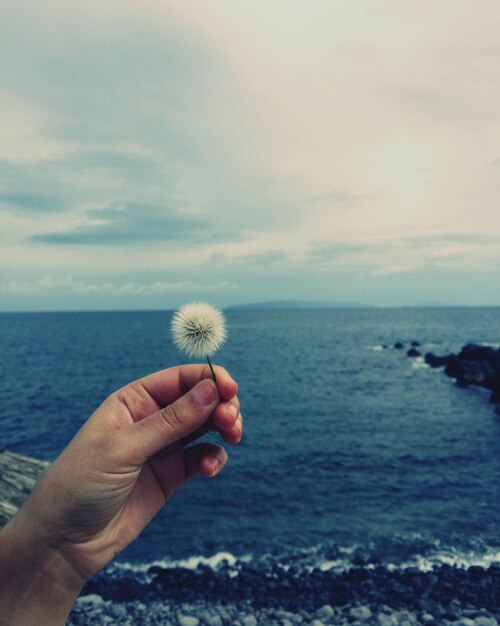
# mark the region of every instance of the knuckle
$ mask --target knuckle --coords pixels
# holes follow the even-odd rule
[[[184,423],[184,413],[178,404],[174,403],[164,408],[161,412],[161,416],[168,427],[174,429],[178,429],[182,427]]]

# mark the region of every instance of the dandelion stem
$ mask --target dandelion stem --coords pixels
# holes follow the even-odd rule
[[[209,365],[212,376],[215,383],[216,381],[216,375],[212,364],[209,356],[207,354],[207,361]]]

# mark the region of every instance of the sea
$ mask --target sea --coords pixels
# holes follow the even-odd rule
[[[422,357],[410,358],[405,354],[412,341],[420,343],[419,351],[440,354],[456,353],[467,341],[500,347],[500,308],[227,310],[228,341],[214,360],[226,367],[238,383],[245,431],[242,443],[229,449],[229,464],[216,480],[196,479],[179,491],[130,547],[119,555],[112,571],[138,575],[153,566],[195,568],[201,564],[209,568],[270,560],[285,568],[295,565],[312,570],[342,572],[355,567],[417,568],[425,572],[442,563],[458,567],[483,566],[500,561],[500,419],[488,401],[488,392],[478,388],[461,389],[439,369],[429,369]],[[91,413],[112,391],[146,374],[185,362],[185,358],[174,350],[170,334],[171,311],[144,312],[22,313],[0,315],[0,447],[50,461],[54,460]],[[395,342],[403,342],[405,349],[394,349]]]

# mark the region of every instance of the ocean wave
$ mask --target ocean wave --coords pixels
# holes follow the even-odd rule
[[[368,545],[354,544],[345,546],[321,545],[275,554],[270,553],[259,555],[246,554],[238,556],[228,551],[221,551],[209,556],[194,555],[181,559],[160,559],[147,563],[116,562],[106,570],[109,575],[118,576],[130,574],[139,575],[145,581],[150,579],[151,568],[172,569],[179,568],[194,571],[200,568],[207,569],[217,572],[223,571],[230,576],[235,576],[248,565],[263,568],[267,566],[277,567],[286,572],[292,567],[302,572],[310,572],[317,570],[324,572],[331,571],[339,574],[357,568],[373,569],[383,567],[390,571],[402,571],[410,568],[425,572],[444,565],[462,569],[473,567],[487,568],[492,565],[500,563],[500,546],[491,546],[483,544],[479,541],[461,548],[444,544],[439,540],[428,541],[416,535],[412,543],[396,538],[390,541],[375,542]],[[401,552],[400,559],[394,556],[397,551]]]

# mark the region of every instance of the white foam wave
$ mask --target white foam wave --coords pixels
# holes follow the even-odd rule
[[[382,565],[391,571],[404,570],[410,568],[416,568],[423,572],[427,572],[442,565],[448,565],[466,569],[472,566],[488,567],[495,562],[500,562],[500,550],[491,548],[480,551],[463,551],[453,548],[443,548],[438,540],[435,544],[435,550],[430,550],[422,555],[416,555],[400,562],[384,561],[369,562],[362,566],[367,569],[374,569]],[[223,566],[229,566],[229,576],[237,576],[241,566],[252,561],[268,560],[266,556],[255,559],[250,553],[238,558],[233,553],[221,551],[211,556],[194,555],[184,559],[174,560],[162,559],[146,564],[140,564],[125,562],[119,562],[112,565],[107,571],[122,572],[132,572],[145,581],[149,580],[148,570],[154,566],[169,569],[178,567],[195,570],[201,565],[208,567],[216,571]],[[362,547],[355,545],[337,548],[337,557],[326,559],[321,556],[321,547],[317,546],[302,550],[302,558],[297,558],[297,553],[290,561],[285,557],[278,559],[277,564],[286,571],[294,564],[299,564],[306,571],[317,569],[339,573],[346,572],[357,566],[353,561],[353,555]]]
[[[411,568],[416,568],[423,572],[431,571],[435,567],[446,565],[452,566],[463,569],[468,569],[469,567],[476,566],[487,568],[493,564],[500,562],[500,550],[494,549],[480,553],[471,551],[462,552],[451,548],[440,551],[432,552],[425,555],[418,555],[405,561],[397,563],[391,562],[386,562],[382,564],[390,571],[399,571]],[[352,561],[348,559],[339,558],[332,560],[328,560],[320,562],[315,566],[324,571],[332,570],[338,573],[348,571],[354,567]],[[369,563],[363,566],[367,569],[374,569],[380,565]]]
[[[446,551],[426,556],[419,556],[412,560],[398,565],[392,564],[387,564],[388,569],[406,569],[409,567],[415,567],[424,572],[431,571],[434,567],[442,565],[449,565],[464,569],[474,566],[486,568],[496,562],[500,562],[500,551],[493,551],[480,554],[469,552],[461,553],[457,551]]]
[[[414,357],[412,360],[412,368],[417,369],[427,369],[430,367],[425,361],[424,357],[418,356],[420,357]]]
[[[223,566],[235,567],[239,563],[248,563],[254,558],[250,555],[245,555],[238,557],[229,552],[222,551],[208,557],[200,555],[195,555],[182,559],[175,560],[165,559],[161,559],[148,563],[117,562],[110,566],[111,571],[117,570],[118,571],[132,572],[136,574],[143,574],[145,578],[148,578],[147,573],[150,568],[156,566],[164,569],[183,568],[192,570],[196,570],[201,565],[206,566],[216,571]]]

